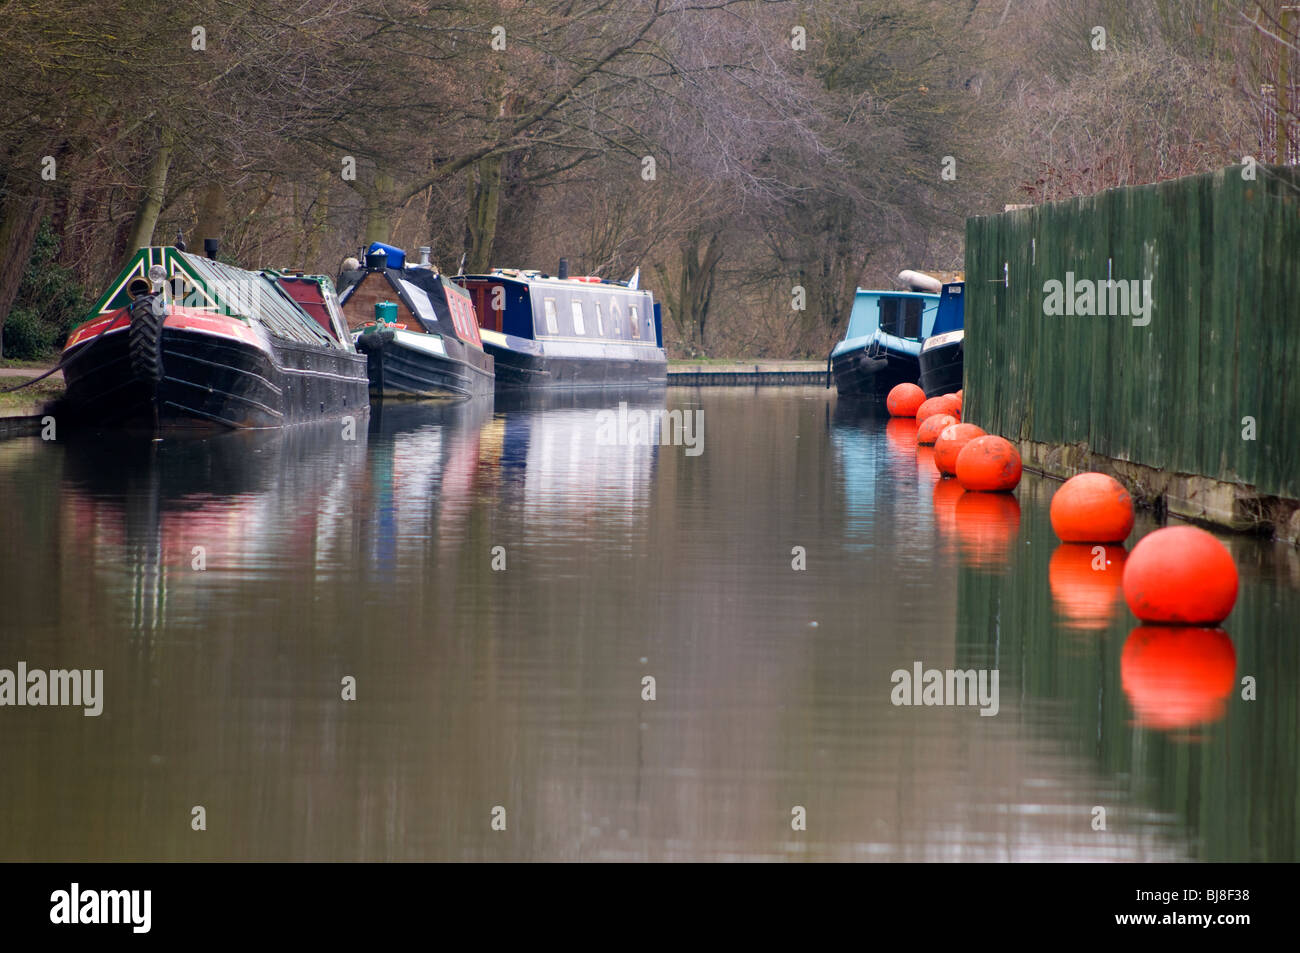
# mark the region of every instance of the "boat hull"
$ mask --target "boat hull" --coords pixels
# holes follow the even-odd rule
[[[65,353],[66,408],[77,420],[91,424],[138,425],[154,430],[272,428],[369,412],[365,357],[348,351],[279,340],[242,340],[164,325],[158,338],[155,366],[145,368],[132,352],[130,327],[117,328],[78,344]]]
[[[959,340],[923,350],[919,360],[920,364],[920,385],[927,397],[937,396],[957,391],[963,387],[963,342]]]
[[[594,355],[556,355],[543,352],[529,353],[484,340],[484,348],[494,359],[496,375],[496,389],[498,393],[543,388],[571,389],[664,386],[667,381],[667,360],[636,359]]]
[[[494,394],[494,362],[491,356],[450,337],[406,331],[384,329],[359,334],[356,339],[357,349],[366,354],[370,395],[378,399],[444,399],[459,400]]]
[[[865,346],[831,356],[832,371],[838,393],[842,396],[884,400],[893,387],[901,383],[916,383],[919,377],[919,365],[916,356],[896,352],[886,348],[874,351]]]

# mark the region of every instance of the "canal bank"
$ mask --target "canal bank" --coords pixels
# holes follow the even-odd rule
[[[1110,473],[1123,482],[1137,501],[1163,513],[1240,531],[1268,532],[1288,542],[1300,542],[1300,429],[1289,412],[1300,406],[1300,279],[1292,266],[1300,252],[1300,169],[1261,166],[1243,167],[968,219],[965,365],[966,419],[1017,443],[1026,467],[1061,479],[1089,469]]]
[[[64,388],[61,371],[54,374],[21,390],[4,392],[46,372],[51,368],[0,368],[0,440],[9,438],[36,435],[40,432],[42,419],[63,394]]]
[[[816,386],[826,384],[827,370],[825,363],[820,361],[749,361],[737,360],[717,363],[683,362],[670,362],[667,372],[668,386]]]

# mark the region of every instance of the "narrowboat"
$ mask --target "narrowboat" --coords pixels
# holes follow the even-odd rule
[[[464,399],[490,395],[494,392],[494,358],[485,352],[470,294],[438,273],[428,261],[428,248],[422,248],[422,262],[408,266],[404,250],[381,243],[372,243],[366,254],[365,267],[344,271],[340,277],[340,298],[343,314],[358,350],[367,355],[371,396],[380,400],[395,398]]]
[[[940,295],[929,291],[884,291],[858,288],[845,337],[830,353],[828,360],[838,392],[841,396],[883,399],[894,386],[900,383],[916,383],[920,375],[919,357],[924,339],[930,335],[934,324]]]
[[[964,302],[964,282],[951,282],[943,285],[936,318],[931,334],[923,342],[920,357],[920,385],[927,397],[950,393],[963,387]]]
[[[95,306],[94,317],[69,333],[60,363],[66,383],[66,408],[77,419],[94,425],[141,425],[151,430],[267,428],[368,413],[366,360],[354,350],[328,278],[311,279],[311,312],[286,291],[277,272],[244,270],[215,260],[217,241],[208,239],[206,259],[173,246],[145,247],[136,253]]]
[[[568,277],[566,261],[562,260],[558,276],[510,269],[495,269],[485,275],[460,275],[455,279],[473,298],[484,347],[495,360],[497,393],[536,388],[630,387],[666,384],[667,362],[663,346],[661,313],[650,292],[639,288],[635,277],[625,284],[596,277]]]

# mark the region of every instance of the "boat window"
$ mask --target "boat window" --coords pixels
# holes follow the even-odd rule
[[[572,300],[571,304],[574,332],[577,335],[585,335],[585,324],[581,302],[577,300]]]
[[[599,336],[603,337],[605,333],[603,325],[603,319],[602,308],[599,302],[594,305],[597,324],[597,332]]]
[[[629,313],[632,337],[640,339],[641,335],[639,324],[639,318],[637,306],[633,305],[629,307]]]
[[[879,301],[879,327],[882,333],[898,336],[901,330],[900,325],[900,299],[893,297],[881,297]]]
[[[921,320],[924,301],[918,298],[903,299],[903,324],[902,337],[919,340],[921,336]]]
[[[621,311],[617,302],[611,303],[611,315],[614,334],[621,337]]]
[[[555,298],[544,298],[544,308],[547,332],[551,334],[558,334],[558,319]]]

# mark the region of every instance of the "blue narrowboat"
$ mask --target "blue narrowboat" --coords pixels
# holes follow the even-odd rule
[[[663,343],[660,310],[649,291],[639,288],[635,279],[625,283],[590,277],[569,278],[563,259],[558,278],[530,270],[496,269],[487,274],[458,276],[455,280],[471,294],[484,348],[494,359],[497,392],[555,387],[562,388],[647,386],[666,384],[667,363]]]
[[[882,400],[895,385],[906,382],[916,384],[920,376],[919,359],[923,342],[932,332],[940,298],[940,294],[927,292],[871,290],[858,288],[845,337],[832,351],[829,359],[838,393],[847,397],[864,397]]]
[[[936,318],[931,332],[922,345],[920,356],[920,385],[928,398],[960,390],[963,385],[964,301],[964,282],[952,282],[943,285]]]

